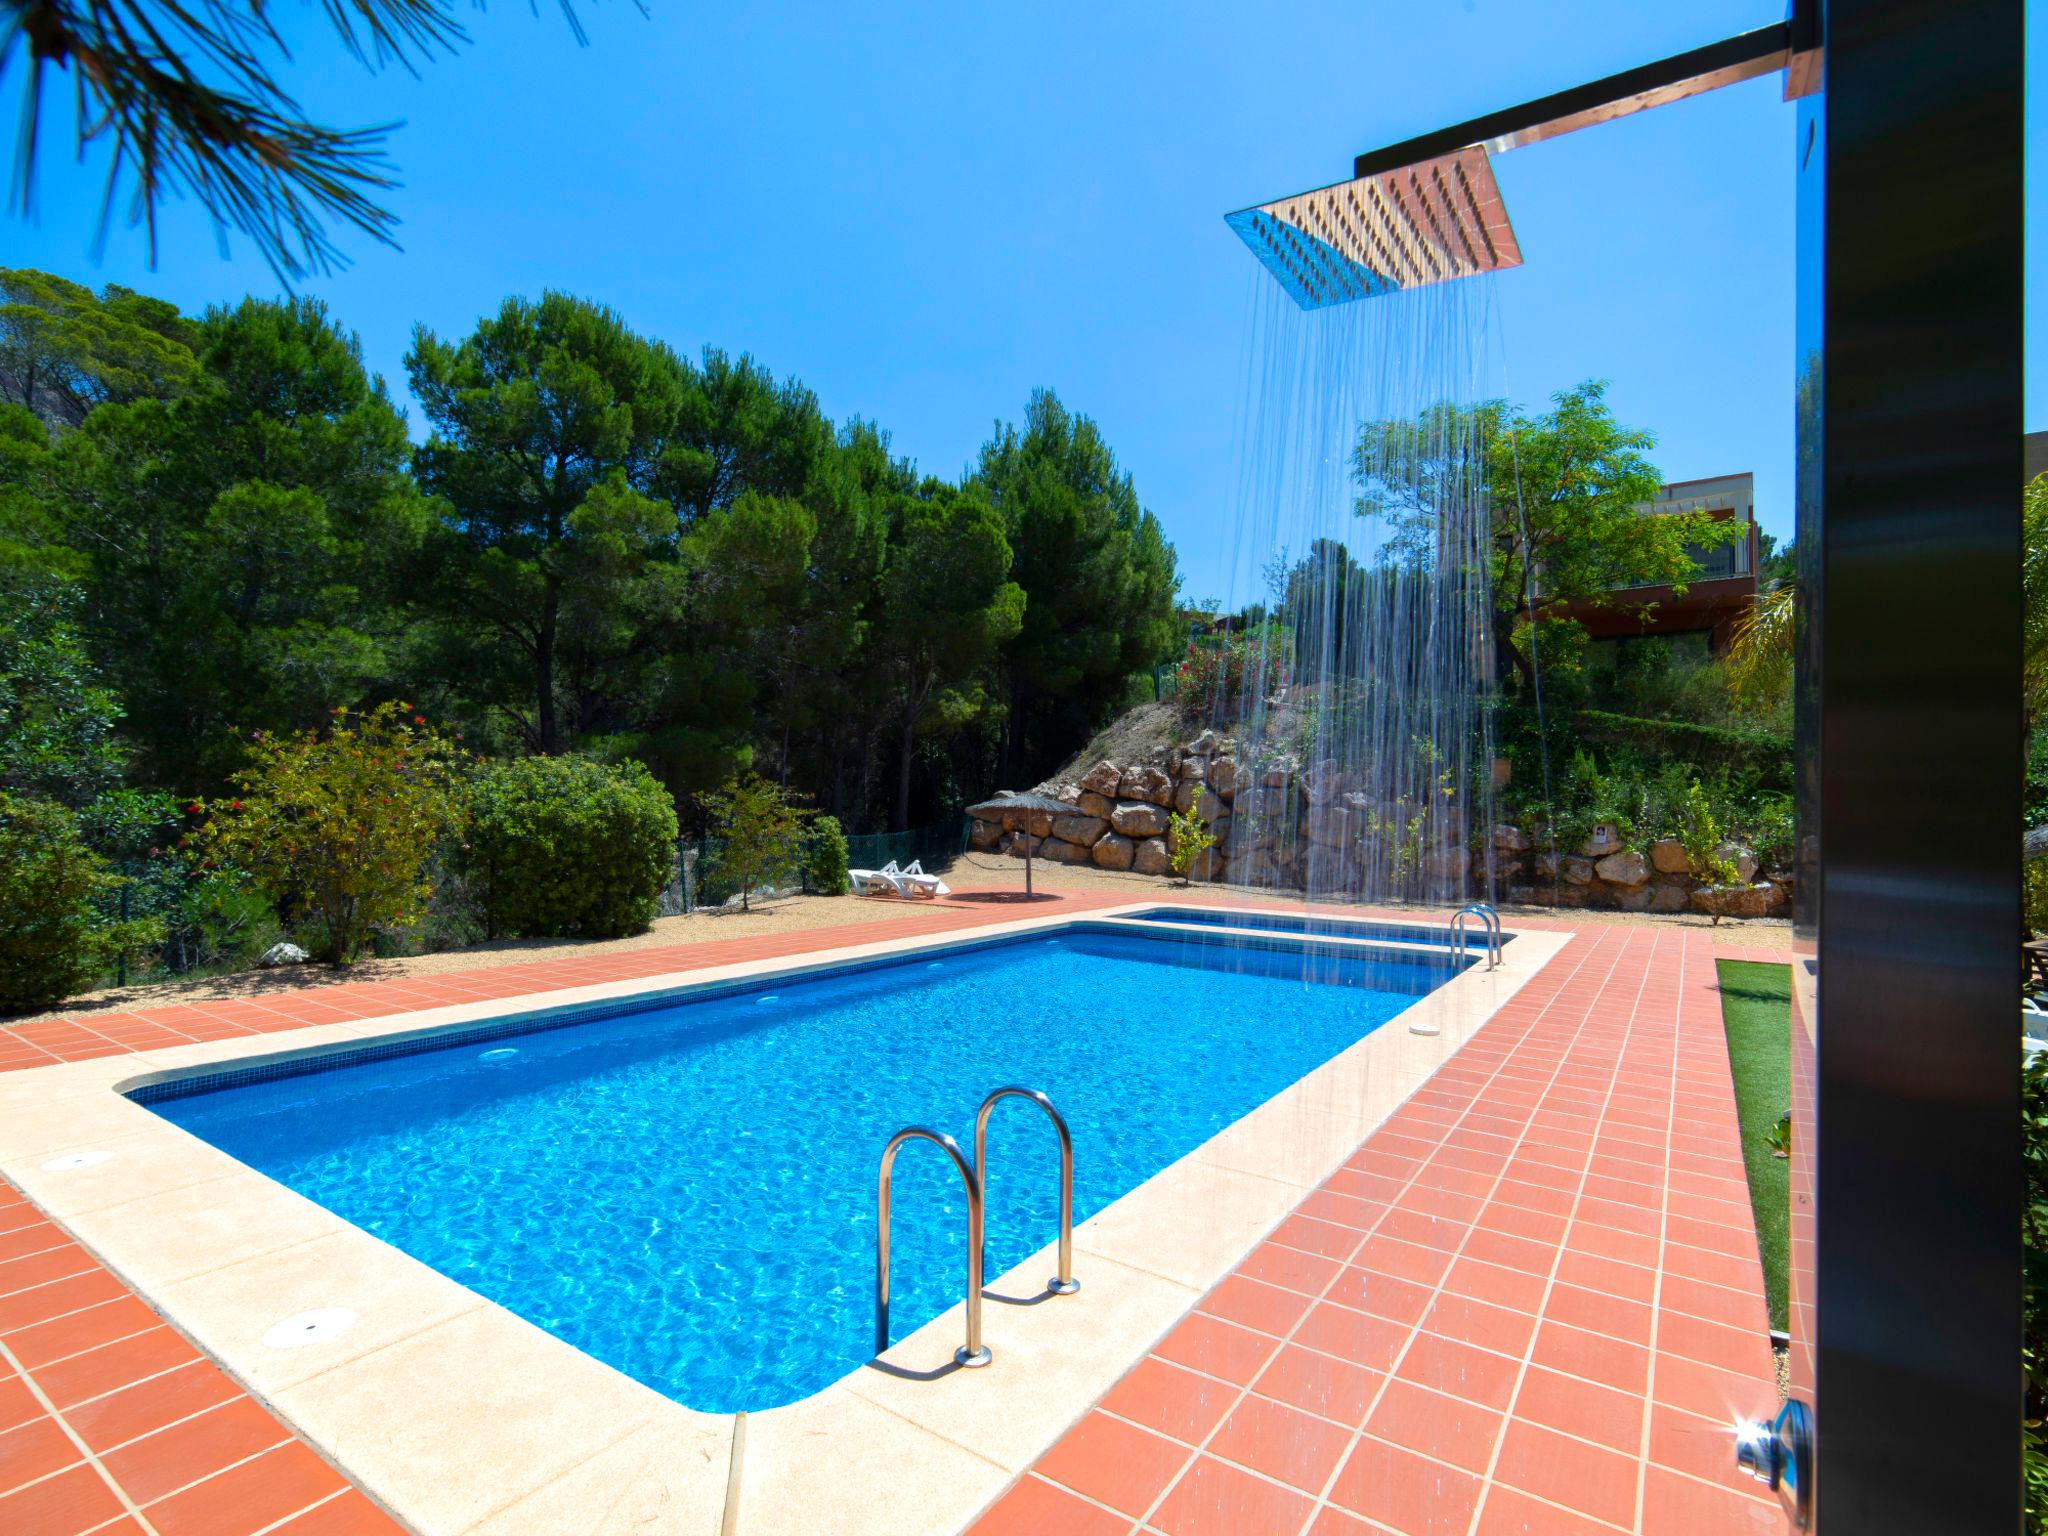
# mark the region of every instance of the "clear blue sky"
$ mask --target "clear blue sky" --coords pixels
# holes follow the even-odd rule
[[[955,475],[1039,384],[1097,419],[1180,552],[1188,596],[1224,595],[1236,480],[1231,415],[1243,377],[1248,256],[1221,222],[1227,210],[1346,177],[1353,153],[1781,17],[1778,1],[1372,0],[1281,7],[1210,2],[1045,6],[779,4],[749,7],[583,0],[591,46],[578,50],[558,16],[505,3],[469,18],[475,45],[424,70],[369,76],[324,40],[305,11],[284,18],[304,38],[288,77],[313,112],[354,124],[399,117],[401,252],[351,238],[352,268],[305,284],[361,335],[368,359],[405,401],[402,359],[415,320],[458,336],[506,294],[559,286],[615,305],[634,326],[689,352],[713,342],[805,380],[834,417],[869,416],[927,471]],[[1753,469],[1764,527],[1790,532],[1793,112],[1772,77],[1499,158],[1496,170],[1528,264],[1495,278],[1508,385],[1526,403],[1589,375],[1608,378],[1619,415],[1658,434],[1657,466],[1671,480]],[[0,222],[0,260],[155,291],[191,309],[278,286],[244,245],[223,262],[195,209],[172,207],[154,272],[139,233],[117,227],[98,266],[89,254],[99,181],[49,134],[38,223]],[[2048,395],[2029,377],[2028,425],[2048,425]],[[2031,229],[2048,194],[2029,189]]]

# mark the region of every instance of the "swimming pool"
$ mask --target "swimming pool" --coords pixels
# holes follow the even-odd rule
[[[1079,925],[1052,936],[1005,940],[633,1007],[579,1022],[423,1049],[417,1042],[282,1076],[159,1084],[134,1094],[162,1116],[587,1352],[692,1408],[715,1412],[788,1404],[832,1382],[872,1354],[875,1166],[887,1136],[917,1121],[969,1138],[974,1110],[989,1089],[1016,1081],[1046,1090],[1068,1119],[1075,1139],[1075,1220],[1082,1221],[1427,994],[1452,974],[1446,958],[1317,955],[1290,944],[1203,943]],[[893,1330],[899,1339],[958,1300],[964,1253],[964,1200],[955,1172],[933,1148],[911,1145],[897,1162]],[[1056,1236],[1057,1190],[1054,1138],[1032,1106],[1005,1103],[990,1128],[987,1257],[993,1278]],[[987,1322],[999,1349],[1000,1307]]]
[[[1341,937],[1365,940],[1393,941],[1449,947],[1452,941],[1449,927],[1268,910],[1162,906],[1126,914],[1124,920],[1215,927],[1247,932]],[[1484,952],[1486,937],[1484,926],[1473,920],[1466,929],[1467,948]],[[1512,933],[1502,932],[1502,943],[1512,939]]]

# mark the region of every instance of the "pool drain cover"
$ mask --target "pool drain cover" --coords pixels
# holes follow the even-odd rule
[[[484,1051],[480,1054],[479,1059],[486,1062],[500,1062],[509,1060],[519,1054],[518,1048],[506,1047],[501,1047]]]
[[[47,1160],[40,1165],[44,1171],[69,1171],[97,1165],[111,1159],[114,1153],[103,1150],[94,1150],[68,1154]]]
[[[303,1347],[339,1337],[352,1327],[357,1315],[348,1308],[332,1307],[311,1310],[284,1319],[274,1324],[263,1336],[263,1343],[271,1348],[288,1349]]]

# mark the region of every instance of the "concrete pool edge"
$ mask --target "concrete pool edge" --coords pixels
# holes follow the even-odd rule
[[[578,1529],[716,1529],[725,1513],[733,1420],[675,1404],[189,1136],[114,1091],[147,1080],[444,1031],[507,1015],[508,998],[292,1031],[290,1042],[246,1038],[73,1063],[0,1080],[0,1166],[48,1213],[389,1509],[425,1533],[502,1532]],[[744,1533],[810,1528],[828,1508],[838,1530],[957,1530],[986,1504],[1567,942],[1568,935],[1521,928],[1499,971],[1460,975],[1100,1212],[1076,1232],[1082,1295],[1035,1305],[988,1304],[986,1328],[996,1368],[915,1382],[864,1368],[801,1403],[750,1414],[735,1528]],[[1115,917],[1121,906],[574,988],[529,995],[538,1008],[555,1008],[973,945]],[[349,1335],[301,1351],[266,1349],[260,1334],[280,1316],[362,1301]],[[891,1349],[888,1363],[921,1374],[948,1362],[961,1328],[957,1306]],[[1030,1297],[1051,1271],[1042,1253],[986,1287],[995,1296]],[[44,1170],[53,1156],[88,1149],[117,1154],[94,1167]],[[1432,1008],[1443,1033],[1425,1038],[1398,1026]]]

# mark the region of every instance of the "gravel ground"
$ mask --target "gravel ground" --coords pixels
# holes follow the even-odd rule
[[[366,960],[346,970],[310,965],[167,982],[85,994],[45,1013],[11,1017],[6,1023],[262,995],[347,981],[387,979],[528,963],[574,955],[678,946],[887,919],[917,911],[920,907],[888,899],[796,896],[758,904],[751,912],[706,912],[657,920],[646,933],[618,940],[506,940],[464,949],[401,958]],[[1134,899],[1171,899],[1175,887],[1156,877],[1033,861],[1034,887],[1051,890],[1112,891]],[[962,890],[1023,888],[1023,862],[1001,855],[970,852],[944,870],[949,883]],[[1724,920],[1714,931],[1717,942],[1731,946],[1788,944],[1791,925],[1784,920]],[[1704,915],[1652,916],[1587,910],[1564,913],[1574,921],[1705,928],[1713,925]],[[1505,906],[1502,917],[1552,915],[1547,908]]]

